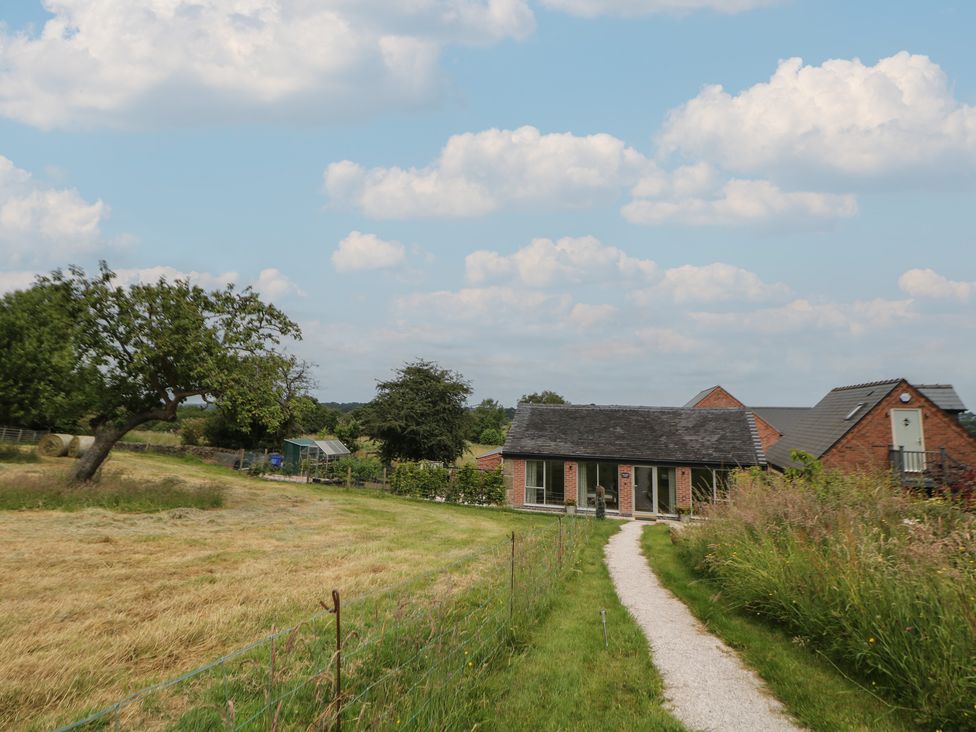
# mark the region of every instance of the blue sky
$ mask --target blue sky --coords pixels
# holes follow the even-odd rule
[[[0,12],[0,290],[25,286],[34,273],[73,263],[92,268],[103,257],[126,281],[187,275],[203,284],[252,284],[304,325],[300,354],[316,363],[322,399],[369,400],[376,382],[405,360],[423,356],[463,373],[482,397],[513,403],[520,394],[551,387],[576,402],[677,404],[716,382],[753,404],[811,404],[834,385],[898,376],[955,384],[967,403],[976,403],[976,235],[971,221],[976,195],[976,7],[969,3],[861,3],[746,0],[227,0],[10,0]]]

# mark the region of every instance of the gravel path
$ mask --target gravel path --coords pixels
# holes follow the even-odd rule
[[[686,606],[660,584],[640,550],[640,537],[644,524],[630,520],[610,539],[605,550],[607,562],[618,596],[642,628],[651,646],[653,662],[662,675],[668,709],[691,729],[709,731],[797,731],[802,729],[787,719],[780,703],[765,691],[762,681],[721,641],[707,632]]]

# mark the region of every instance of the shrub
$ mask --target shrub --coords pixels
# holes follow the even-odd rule
[[[397,465],[391,476],[391,490],[395,494],[449,502],[479,505],[501,505],[505,499],[504,483],[501,470],[483,471],[468,465],[460,467],[452,479],[450,470],[433,464],[410,462],[402,462]]]
[[[202,418],[189,418],[182,421],[179,432],[182,444],[193,446],[198,446],[203,442],[205,429],[207,420]]]
[[[505,441],[501,431],[495,428],[486,428],[479,434],[479,443],[486,445],[500,445]]]
[[[891,699],[913,710],[920,724],[953,729],[976,727],[976,676],[973,672],[976,641],[976,518],[951,500],[918,498],[895,486],[887,476],[839,476],[806,464],[804,474],[782,477],[756,473],[739,473],[734,490],[734,501],[706,508],[707,523],[683,535],[679,550],[684,560],[716,580],[726,601],[782,626],[841,666],[859,671]]]

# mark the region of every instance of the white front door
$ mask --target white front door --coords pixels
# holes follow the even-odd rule
[[[905,454],[903,469],[908,472],[920,472],[925,469],[924,440],[922,421],[922,411],[918,409],[891,409],[892,429],[892,444],[896,450],[903,450]]]

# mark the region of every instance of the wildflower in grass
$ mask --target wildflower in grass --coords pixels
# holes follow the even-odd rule
[[[869,637],[868,639],[868,643],[872,645],[875,644],[876,640],[874,637]]]

